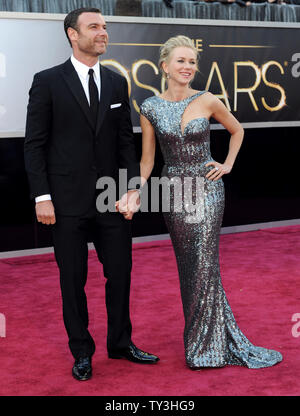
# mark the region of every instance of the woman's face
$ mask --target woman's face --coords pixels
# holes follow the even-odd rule
[[[171,53],[168,61],[162,64],[164,71],[169,75],[169,79],[181,84],[182,85],[189,84],[193,79],[195,75],[197,68],[197,58],[195,52],[191,48],[187,47],[176,47]]]

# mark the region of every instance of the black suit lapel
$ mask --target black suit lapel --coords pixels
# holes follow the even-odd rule
[[[71,62],[70,58],[63,66],[62,75],[70,89],[71,93],[72,93],[79,104],[87,119],[93,130],[94,126],[91,114],[89,105],[83,88],[81,82],[75,69]]]
[[[100,103],[99,108],[98,114],[96,131],[96,135],[98,134],[104,119],[106,111],[108,110],[111,101],[112,89],[112,80],[111,75],[109,70],[108,70],[104,67],[100,65],[101,83]]]

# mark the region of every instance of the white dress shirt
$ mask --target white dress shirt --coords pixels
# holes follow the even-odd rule
[[[79,61],[72,55],[71,57],[71,61],[79,77],[86,95],[88,101],[90,104],[89,89],[89,85],[88,87],[89,80],[89,76],[88,72],[90,68],[94,70],[94,78],[99,94],[99,101],[100,99],[101,88],[100,67],[99,62],[98,62],[92,67],[91,68],[87,66]]]
[[[89,91],[89,76],[88,72],[90,68],[84,64],[79,61],[72,55],[71,57],[71,61],[78,75],[82,85],[88,101],[89,104],[90,102]],[[101,86],[100,67],[99,62],[98,62],[92,67],[91,67],[94,71],[94,78],[99,94],[99,101],[100,99],[101,90]],[[49,194],[45,194],[47,195],[42,195],[35,198],[35,203],[40,202],[48,200],[51,200],[51,195]]]

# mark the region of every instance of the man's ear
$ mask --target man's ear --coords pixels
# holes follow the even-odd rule
[[[67,30],[68,36],[71,42],[76,41],[78,38],[78,32],[73,28],[69,27]]]

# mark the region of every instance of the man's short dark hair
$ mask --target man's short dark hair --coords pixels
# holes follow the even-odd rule
[[[68,40],[72,48],[72,44],[70,40],[67,32],[69,27],[70,27],[78,31],[78,20],[79,16],[83,13],[97,13],[101,14],[101,10],[97,8],[87,7],[85,8],[79,8],[72,11],[65,17],[64,22],[64,29]]]

